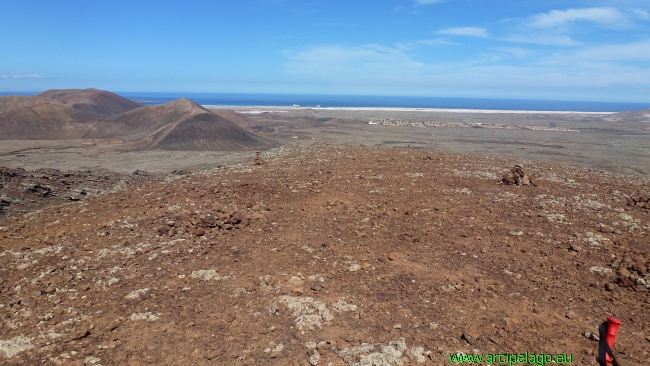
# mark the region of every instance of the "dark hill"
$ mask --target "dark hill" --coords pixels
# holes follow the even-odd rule
[[[58,101],[76,110],[86,113],[99,116],[114,116],[143,106],[142,104],[122,97],[111,92],[90,88],[86,89],[54,89],[45,91],[36,95],[38,97],[50,98]]]
[[[255,135],[230,120],[212,113],[195,103],[186,99],[181,99],[167,104],[142,107],[120,115],[106,118],[99,123],[84,137],[104,139],[111,138],[134,142],[139,149],[198,150],[261,150],[276,146],[275,142],[269,139]]]
[[[234,122],[243,127],[248,128],[252,127],[255,123],[255,122],[243,115],[232,110],[228,109],[212,109],[211,107],[210,111],[215,114],[229,120]]]
[[[38,97],[10,97],[0,97],[0,140],[23,140],[42,139],[46,140],[59,139],[76,139],[84,135],[101,117],[91,115],[74,110],[55,100]]]
[[[11,112],[23,108],[29,108],[40,105],[46,104],[64,107],[66,106],[64,104],[52,99],[43,97],[17,96],[5,96],[0,98],[0,114]]]

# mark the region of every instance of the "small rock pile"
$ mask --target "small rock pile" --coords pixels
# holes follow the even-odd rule
[[[533,180],[531,176],[526,174],[523,169],[523,167],[518,164],[511,168],[509,172],[504,175],[501,182],[507,185],[532,186],[538,186]]]
[[[221,230],[225,230],[240,229],[249,226],[252,220],[258,220],[265,216],[260,211],[262,206],[256,205],[252,211],[243,211],[231,210],[219,207],[215,209],[208,211],[190,213],[189,211],[185,210],[175,215],[167,217],[163,219],[164,223],[156,228],[157,233],[162,236],[180,236],[186,233],[196,236],[202,236],[211,233],[215,233]]]
[[[637,207],[650,210],[650,196],[641,196],[637,198],[631,197],[627,202],[627,206],[630,206]]]
[[[263,165],[264,163],[264,161],[261,156],[261,152],[256,152],[256,155],[254,160],[254,164],[257,165]]]

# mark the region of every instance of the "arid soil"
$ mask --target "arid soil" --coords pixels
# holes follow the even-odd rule
[[[494,113],[489,112],[420,110],[414,109],[350,109],[342,110],[326,108],[314,109],[306,108],[238,107],[233,109],[244,114],[249,121],[237,121],[242,125],[254,131],[282,142],[309,141],[329,142],[371,146],[408,148],[511,157],[518,159],[557,162],[626,174],[650,176],[650,111],[625,112],[613,114],[534,112],[505,111]],[[577,130],[581,132],[545,131],[536,131],[525,129],[506,129],[386,126],[367,124],[382,119],[455,125],[463,124],[469,127],[474,124],[503,124],[511,126],[533,126]]]
[[[650,353],[650,304],[648,179],[555,164],[477,155],[323,144],[296,144],[267,151],[257,159],[182,175],[168,175],[159,180],[0,221],[0,363],[10,365],[60,364],[81,365],[447,365],[451,353],[572,353],[574,365],[595,365],[597,326],[609,315],[623,320],[614,349],[622,365],[647,365]],[[538,186],[503,185],[500,178],[518,163]]]
[[[103,172],[80,171],[74,172],[64,172],[54,169],[41,169],[30,171],[20,169],[0,168],[0,220],[17,215],[23,215],[49,207],[79,201],[85,198],[136,187],[141,183],[153,180],[161,176],[143,171],[136,171],[131,175]]]
[[[240,162],[247,158],[255,155],[255,151],[206,151],[124,150],[121,141],[89,139],[78,139],[76,140],[40,140],[36,141],[20,140],[5,140],[0,145],[0,165],[8,168],[23,169],[30,171],[41,169],[57,169],[64,172],[89,171],[107,173],[117,173],[129,175],[138,170],[161,174],[166,174],[174,170],[181,170],[194,169],[200,166],[213,166]]]

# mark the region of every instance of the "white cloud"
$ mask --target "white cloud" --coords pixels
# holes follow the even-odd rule
[[[397,95],[401,94],[444,95],[466,95],[482,96],[546,98],[588,98],[615,99],[631,101],[646,101],[650,91],[650,38],[645,41],[587,47],[583,45],[569,49],[561,48],[551,53],[546,50],[542,52],[535,48],[498,46],[487,48],[472,59],[464,58],[450,59],[446,47],[439,47],[419,53],[422,43],[439,44],[440,39],[407,42],[389,46],[375,44],[355,46],[330,45],[312,46],[297,50],[284,52],[288,80],[295,74],[300,85],[307,92],[322,92],[324,87],[330,93],[348,93]]]
[[[388,47],[375,44],[358,46],[339,46],[335,45],[323,46],[312,46],[297,52],[286,51],[282,54],[290,60],[287,64],[288,70],[292,73],[319,75],[335,75],[339,77],[345,75],[359,76],[386,72],[393,73],[401,73],[420,68],[423,64],[412,60],[405,50],[398,47]]]
[[[633,9],[632,12],[634,15],[636,17],[643,20],[650,20],[650,15],[646,10],[640,9]]]
[[[575,8],[563,10],[554,10],[544,13],[537,14],[526,18],[510,18],[501,20],[500,24],[512,25],[511,29],[507,29],[497,38],[503,41],[528,44],[535,44],[547,46],[579,46],[583,44],[581,41],[573,39],[570,35],[579,35],[587,40],[593,32],[588,33],[569,26],[577,22],[597,24],[611,29],[620,30],[633,28],[635,19],[642,19],[649,14],[641,9],[628,9],[623,11],[612,7],[594,7],[592,8]]]
[[[570,22],[579,21],[592,21],[604,25],[614,27],[623,27],[628,26],[630,22],[628,17],[618,10],[614,8],[606,7],[600,7],[598,8],[578,8],[563,10],[553,10],[547,13],[538,14],[531,17],[531,26],[541,28],[548,28],[560,26]]]
[[[528,49],[515,47],[495,47],[490,49],[504,53],[505,53],[518,59],[523,59],[527,58],[535,53],[535,52],[532,51]]]
[[[441,38],[436,38],[438,39],[433,39],[419,40],[414,42],[421,45],[429,46],[444,45],[457,45],[457,43],[446,40]]]
[[[3,79],[43,79],[44,77],[40,75],[34,74],[29,74],[25,75],[1,75],[0,78]]]
[[[415,0],[415,3],[418,5],[425,5],[439,3],[446,1],[447,0]]]
[[[521,33],[508,35],[501,38],[502,40],[510,42],[529,44],[534,44],[548,46],[576,46],[582,44],[574,40],[569,36],[558,34],[548,34],[544,33],[540,34],[530,33],[526,33],[522,31]]]
[[[602,61],[650,61],[650,40],[645,41],[623,44],[597,46],[588,48],[572,52],[571,58],[578,58],[583,60]]]
[[[437,38],[435,39],[428,39],[418,40],[407,42],[398,43],[395,45],[397,49],[402,50],[409,50],[421,46],[427,46],[431,47],[433,46],[454,45],[458,45],[457,43],[441,38]]]
[[[485,28],[471,27],[458,27],[456,28],[448,28],[437,31],[436,34],[452,35],[465,36],[469,36],[487,38],[489,34]]]

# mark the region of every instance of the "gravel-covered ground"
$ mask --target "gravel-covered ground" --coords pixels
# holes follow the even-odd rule
[[[285,146],[265,153],[257,160],[186,174],[176,174],[0,221],[0,363],[9,365],[62,364],[85,365],[368,365],[449,364],[449,353],[572,353],[574,365],[596,365],[597,342],[590,335],[608,315],[622,320],[614,351],[623,365],[647,365],[650,358],[650,273],[648,179],[538,162],[417,150],[358,147],[324,144]],[[500,185],[501,176],[520,163],[538,186]]]

